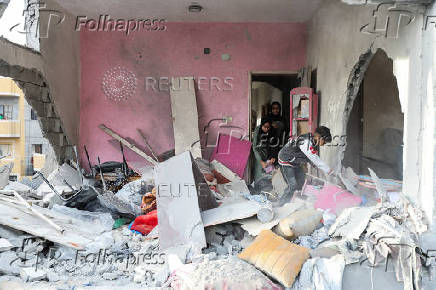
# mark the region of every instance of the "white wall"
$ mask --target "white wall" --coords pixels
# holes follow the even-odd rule
[[[429,27],[427,31],[423,31],[423,16],[417,13],[414,21],[400,29],[399,38],[389,38],[363,33],[359,30],[366,24],[371,22],[375,6],[350,6],[342,3],[338,0],[324,0],[320,8],[314,16],[309,25],[308,49],[307,64],[318,70],[317,87],[321,94],[321,109],[320,124],[328,126],[332,129],[332,134],[339,135],[345,134],[346,130],[343,113],[345,108],[347,81],[354,65],[358,62],[359,56],[371,48],[374,53],[379,48],[383,49],[393,61],[394,71],[397,81],[401,105],[404,116],[404,192],[414,200],[421,203],[429,217],[433,215],[435,201],[434,176],[434,148],[435,140],[434,136],[435,108],[435,65],[434,56],[436,27]],[[333,147],[322,149],[321,154],[333,167],[339,165],[341,147]],[[436,15],[434,4],[427,14]],[[429,151],[422,153],[423,148]]]

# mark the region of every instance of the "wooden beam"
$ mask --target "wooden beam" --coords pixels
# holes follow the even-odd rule
[[[128,141],[103,124],[100,124],[98,127],[110,136],[119,141],[128,148],[154,165],[155,165],[159,164],[154,159],[138,148],[133,144]]]

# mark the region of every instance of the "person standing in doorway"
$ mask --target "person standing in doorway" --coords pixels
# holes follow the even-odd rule
[[[314,134],[308,133],[291,140],[281,149],[278,155],[278,162],[284,178],[288,185],[284,193],[279,201],[279,206],[290,201],[295,191],[301,189],[304,183],[304,174],[302,165],[309,162],[323,171],[327,174],[333,173],[333,170],[317,155],[319,147],[331,142],[332,138],[330,133],[330,129],[323,126],[321,126],[316,129]]]
[[[265,171],[264,169],[276,162],[276,158],[272,155],[274,154],[274,149],[271,145],[271,141],[273,137],[271,130],[271,122],[269,118],[262,118],[260,125],[256,127],[254,131],[252,147],[255,159],[254,170],[254,176],[255,180],[260,179]]]
[[[277,145],[276,148],[276,155],[277,155],[279,151],[283,146],[285,142],[286,126],[286,122],[283,116],[282,115],[282,110],[281,105],[280,103],[275,101],[276,102],[272,102],[271,107],[271,113],[267,116],[271,120],[272,132],[274,136],[274,141],[273,139],[272,143]]]

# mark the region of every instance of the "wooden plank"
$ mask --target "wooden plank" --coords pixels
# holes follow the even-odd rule
[[[175,149],[175,154],[177,155],[185,151],[191,151],[193,158],[202,158],[198,125],[198,116],[196,100],[194,80],[193,77],[181,77],[179,78],[172,78],[172,82],[170,90],[172,115],[174,133]]]

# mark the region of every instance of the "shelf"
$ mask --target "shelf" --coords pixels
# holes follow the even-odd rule
[[[295,118],[292,120],[299,121],[309,121],[309,118]]]

